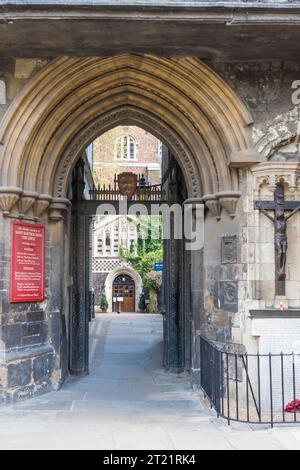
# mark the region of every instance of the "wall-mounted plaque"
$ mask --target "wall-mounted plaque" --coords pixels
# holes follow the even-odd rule
[[[226,311],[235,313],[238,309],[238,283],[235,281],[221,281],[219,284],[219,293],[220,305],[221,309],[225,310]]]
[[[235,235],[225,235],[222,237],[221,244],[221,263],[224,264],[233,264],[237,263],[237,236]]]
[[[11,260],[11,283],[10,300],[12,303],[39,302],[45,300],[45,230],[44,226],[21,222],[12,222]]]

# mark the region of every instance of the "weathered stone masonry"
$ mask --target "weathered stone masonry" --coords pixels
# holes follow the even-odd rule
[[[197,335],[199,331],[217,341],[233,341],[250,349],[256,346],[257,340],[253,340],[249,315],[249,309],[274,306],[275,299],[270,290],[273,279],[266,279],[265,274],[273,264],[272,229],[253,210],[254,198],[272,198],[272,177],[285,177],[288,198],[299,197],[298,161],[298,111],[291,102],[291,82],[299,77],[300,69],[297,63],[271,62],[244,62],[237,63],[208,61],[209,66],[230,85],[241,102],[239,113],[230,108],[238,123],[243,112],[248,114],[239,132],[220,113],[217,125],[212,117],[208,123],[202,124],[201,105],[213,116],[217,108],[211,109],[212,101],[200,100],[192,111],[199,112],[197,120],[189,112],[187,104],[193,95],[189,89],[185,99],[175,94],[168,103],[163,90],[149,90],[154,85],[142,83],[137,68],[133,76],[125,74],[120,83],[138,83],[144,86],[140,99],[128,106],[126,91],[118,113],[110,115],[111,101],[99,103],[104,112],[99,125],[99,109],[94,101],[85,120],[85,126],[95,121],[87,136],[83,135],[63,173],[53,175],[52,168],[62,167],[72,143],[80,131],[77,114],[72,117],[74,102],[70,101],[66,114],[59,123],[60,129],[53,127],[48,141],[46,132],[36,141],[30,128],[32,116],[27,120],[28,132],[27,137],[33,147],[35,157],[49,159],[40,163],[42,169],[39,174],[32,161],[20,160],[19,164],[26,169],[25,178],[19,170],[10,171],[10,181],[18,174],[17,188],[47,193],[53,198],[60,196],[59,200],[44,200],[44,211],[40,215],[40,221],[45,224],[47,236],[46,301],[39,305],[22,304],[13,306],[9,304],[10,249],[10,220],[0,214],[1,239],[0,244],[0,313],[1,317],[0,340],[0,394],[2,403],[24,399],[47,390],[59,387],[68,374],[70,357],[68,332],[72,333],[72,312],[69,303],[69,290],[73,288],[72,273],[67,269],[70,246],[70,217],[66,217],[69,202],[62,200],[72,167],[86,142],[112,125],[127,121],[146,127],[164,140],[179,163],[186,182],[189,198],[198,198],[206,205],[204,250],[191,260],[186,260],[191,273],[191,311],[183,314],[166,327],[166,345],[171,344],[165,364],[171,369],[191,369],[196,381],[198,367],[197,348]],[[12,101],[37,74],[46,70],[46,61],[38,58],[34,60],[1,61],[0,79],[4,80],[6,89],[5,104],[0,105],[2,114],[12,105]],[[298,259],[289,258],[288,300],[294,308],[300,306]],[[184,330],[187,343],[190,334],[193,352],[190,365],[184,362],[178,348],[184,349],[180,335]],[[65,60],[68,67],[77,67],[84,87],[84,76],[86,68],[71,59],[60,59],[56,71],[63,69]],[[7,181],[8,169],[5,164],[1,167],[0,182],[5,194],[9,193]],[[235,99],[234,94],[217,109],[225,115]],[[299,215],[290,227],[291,243],[299,242],[295,227],[299,221]],[[194,90],[202,91],[203,74],[193,81]],[[163,60],[150,69],[155,81],[155,72],[169,64]],[[31,218],[39,200],[37,195],[25,216]],[[70,118],[71,133],[64,139],[68,128],[63,129],[63,122]],[[40,122],[47,123],[47,112],[52,112],[46,107],[40,115]],[[17,217],[20,213],[17,200],[9,214]],[[265,238],[256,239],[261,226],[266,226]],[[171,64],[178,69],[191,66],[179,61]],[[95,95],[91,88],[81,100],[86,103],[89,95],[94,99]],[[169,291],[169,301],[173,310],[178,304],[174,305],[173,292]],[[151,104],[150,114],[136,109]],[[55,194],[52,187],[63,187],[63,193]],[[225,100],[218,88],[214,92],[219,100]],[[102,93],[109,97],[108,83],[102,89]],[[19,152],[25,132],[15,147]],[[191,325],[191,332],[183,329],[183,323]],[[48,142],[45,153],[41,152],[44,141]],[[286,160],[276,168],[277,158]],[[212,76],[205,70],[207,84]],[[32,183],[31,187],[22,186],[23,181]],[[181,310],[187,300],[180,299]],[[64,142],[56,154],[58,142]],[[178,279],[169,280],[176,287]],[[84,326],[77,341],[86,341],[81,336]],[[102,65],[93,62],[94,70]],[[167,116],[168,122],[163,122],[162,115]],[[187,279],[179,279],[181,287]],[[220,137],[223,132],[232,138]],[[122,66],[132,58],[123,59]],[[29,168],[35,171],[30,178]],[[174,257],[169,258],[171,269]],[[6,203],[2,197],[2,210]],[[215,133],[219,136],[208,140]],[[146,100],[147,93],[152,96]],[[178,335],[174,344],[174,335]]]
[[[3,220],[1,215],[1,228],[5,234],[5,241],[1,245],[1,336],[0,361],[1,373],[0,388],[2,401],[7,404],[11,402],[28,398],[38,393],[42,393],[51,389],[50,379],[56,367],[61,365],[55,364],[55,348],[54,343],[57,332],[53,331],[55,312],[50,312],[46,302],[39,304],[16,304],[12,309],[9,304],[10,280],[10,238],[11,232],[10,221]],[[46,230],[46,296],[50,298],[50,284],[51,258],[49,232]]]

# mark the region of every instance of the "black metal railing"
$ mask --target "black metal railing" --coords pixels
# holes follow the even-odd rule
[[[220,417],[227,419],[229,425],[233,421],[255,424],[267,424],[300,423],[300,354],[293,353],[289,354],[245,354],[227,351],[200,335],[200,384],[205,396]]]

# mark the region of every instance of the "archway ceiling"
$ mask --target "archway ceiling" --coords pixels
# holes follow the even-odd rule
[[[27,84],[11,106],[2,123],[0,137],[3,146],[1,164],[1,185],[16,186],[28,190],[63,196],[66,189],[67,177],[84,147],[97,136],[108,129],[127,121],[144,127],[166,143],[177,159],[190,186],[190,196],[194,196],[237,189],[236,173],[228,167],[230,155],[250,148],[249,126],[253,123],[251,117],[244,105],[226,83],[202,62],[195,58],[169,59],[148,55],[124,55],[103,59],[98,58],[78,59],[63,57],[56,59],[46,66]],[[54,194],[60,185],[61,193]]]
[[[173,56],[191,55],[207,59],[246,60],[295,60],[300,53],[299,34],[300,11],[297,2],[279,0],[275,2],[265,1],[228,0],[203,2],[195,0],[190,2],[173,0],[123,1],[107,1],[103,0],[63,2],[59,0],[32,1],[26,0],[1,0],[0,57],[42,57],[51,58],[62,55],[83,56],[115,55],[125,52],[144,53]]]

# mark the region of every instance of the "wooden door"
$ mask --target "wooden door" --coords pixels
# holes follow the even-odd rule
[[[135,312],[135,285],[134,281],[130,276],[126,275],[120,275],[114,280],[113,287],[113,312]]]

